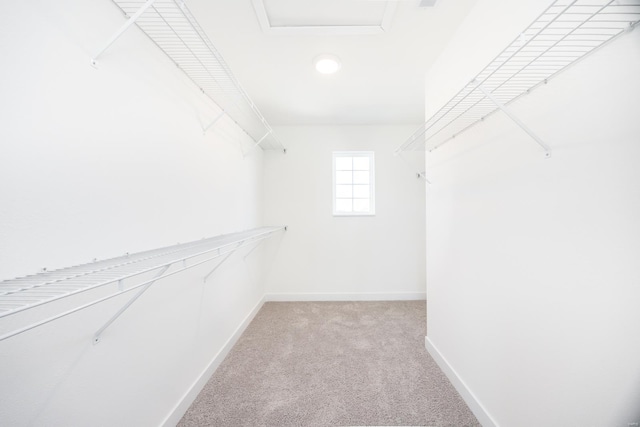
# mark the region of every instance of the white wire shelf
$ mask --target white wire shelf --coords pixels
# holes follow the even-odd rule
[[[637,25],[640,19],[640,0],[559,0],[554,2],[505,49],[486,66],[482,71],[418,129],[395,152],[419,150],[433,151],[500,109],[506,113],[538,142],[549,155],[548,148],[528,129],[504,107],[549,80],[574,63]]]
[[[97,333],[95,341],[99,340],[100,333],[105,329],[145,291],[156,281],[221,257],[221,261],[203,278],[205,282],[218,267],[237,250],[253,245],[249,252],[253,251],[258,244],[275,233],[286,230],[284,226],[277,227],[262,227],[242,232],[224,235],[133,254],[14,279],[0,281],[0,322],[5,318],[62,300],[66,300],[81,294],[91,294],[82,303],[10,331],[3,331],[0,335],[1,341],[37,327],[137,289],[139,293]],[[91,291],[102,289],[99,294],[93,295]]]
[[[133,22],[193,81],[198,88],[221,108],[223,112],[251,137],[256,145],[266,149],[287,151],[256,106],[233,74],[225,61],[191,13],[183,0],[112,0],[130,20],[127,24],[118,32],[94,58],[93,63]],[[218,120],[219,116],[204,127],[205,131]]]

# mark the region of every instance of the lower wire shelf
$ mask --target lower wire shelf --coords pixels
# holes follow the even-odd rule
[[[239,249],[251,246],[249,253],[255,249],[263,240],[279,232],[286,230],[286,226],[256,228],[241,232],[217,236],[196,241],[123,256],[0,282],[0,341],[4,340],[116,297],[137,290],[136,294],[94,335],[94,343],[99,342],[101,333],[123,313],[138,298],[157,281],[219,258],[221,259],[203,279],[205,282],[218,267]],[[59,309],[21,327],[11,327],[7,330],[8,319],[20,313],[26,313],[40,307],[52,306],[54,302],[68,302]]]

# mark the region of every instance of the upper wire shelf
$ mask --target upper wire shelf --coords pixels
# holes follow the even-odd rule
[[[495,112],[544,83],[577,61],[638,24],[640,20],[640,0],[611,0],[605,2],[601,0],[559,0],[554,2],[505,49],[488,64],[482,71],[418,129],[395,151],[434,150]]]
[[[96,343],[100,333],[107,327],[134,301],[156,281],[221,257],[221,261],[204,277],[204,281],[230,256],[239,249],[251,246],[250,253],[263,240],[280,231],[287,229],[283,226],[279,227],[263,227],[241,232],[224,235],[123,256],[19,278],[0,281],[0,320],[42,306],[52,307],[56,301],[70,301],[61,309],[53,308],[53,315],[38,320],[27,325],[9,331],[0,329],[0,342],[11,337],[105,301],[138,289],[138,294],[97,333]],[[84,296],[79,300],[72,298],[77,296]]]
[[[233,74],[225,61],[203,30],[188,8],[183,0],[112,0],[127,16],[134,18],[132,21],[194,82],[202,92],[212,100],[242,129],[252,138],[255,143],[265,149],[286,150],[256,106]],[[219,115],[205,130],[218,120]]]

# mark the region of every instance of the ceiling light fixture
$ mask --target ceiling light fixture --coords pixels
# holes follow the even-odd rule
[[[317,71],[323,74],[332,74],[337,72],[341,67],[341,63],[338,57],[334,55],[328,54],[324,54],[316,57],[313,62]]]

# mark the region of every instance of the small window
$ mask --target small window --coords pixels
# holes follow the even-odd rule
[[[374,190],[374,152],[333,152],[333,214],[337,216],[348,215],[375,215]]]

